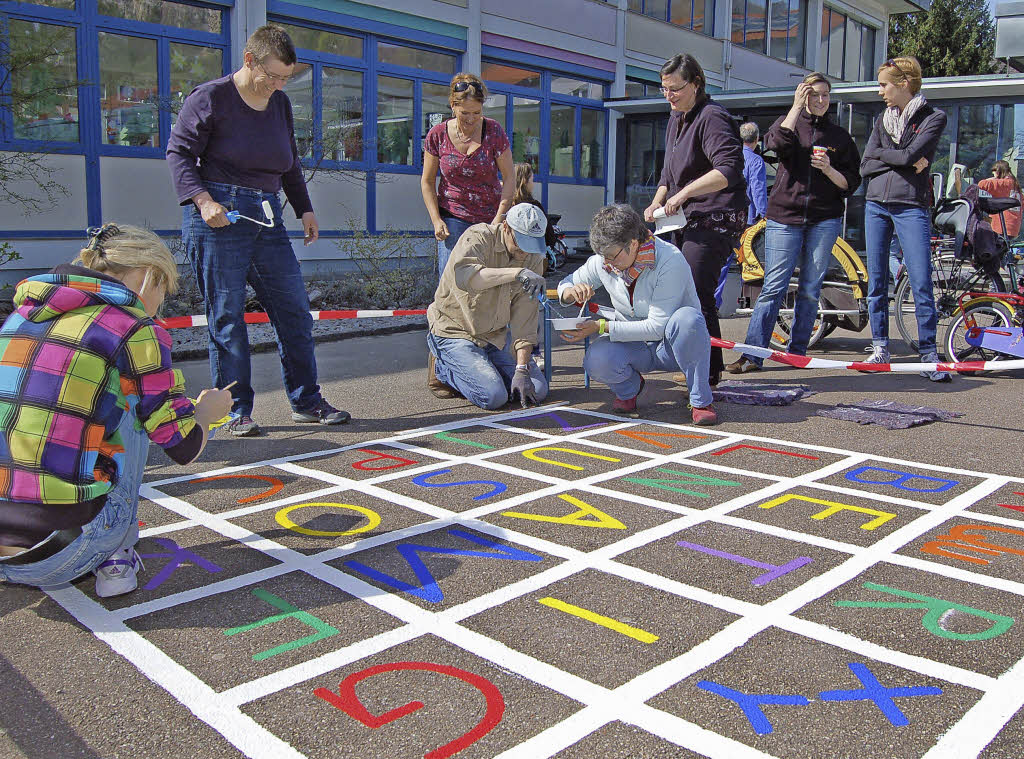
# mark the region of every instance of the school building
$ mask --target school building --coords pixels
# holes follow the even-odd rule
[[[18,202],[0,206],[0,239],[12,243],[23,257],[0,271],[5,282],[70,259],[81,245],[86,227],[114,220],[145,225],[170,238],[179,234],[181,217],[163,154],[177,107],[194,85],[235,70],[248,34],[268,20],[286,27],[296,43],[300,65],[287,89],[294,108],[299,147],[311,176],[310,189],[322,231],[321,243],[295,249],[308,272],[345,269],[345,239],[354,229],[374,233],[389,229],[414,234],[424,252],[431,246],[430,227],[419,189],[424,134],[448,115],[447,83],[458,70],[478,72],[492,91],[484,112],[505,125],[516,160],[533,164],[537,193],[550,211],[560,213],[571,246],[582,244],[591,213],[605,202],[626,201],[642,207],[653,192],[661,162],[668,108],[658,92],[660,64],[676,53],[690,52],[704,65],[710,91],[739,117],[767,126],[785,107],[799,78],[816,69],[835,78],[839,117],[863,142],[880,105],[870,82],[885,54],[888,16],[928,8],[927,0],[654,0],[348,0],[38,0],[34,2],[0,2],[4,43],[13,54],[45,48],[46,54],[18,70],[13,87],[44,94],[1,110],[0,152],[38,152],[49,177],[68,191],[51,207],[28,212]],[[947,160],[980,167],[996,155],[1021,159],[1024,129],[1024,77],[1018,75],[928,83],[927,95],[951,113]],[[14,190],[39,195],[30,184],[14,182]]]

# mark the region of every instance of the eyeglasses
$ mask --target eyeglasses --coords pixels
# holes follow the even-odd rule
[[[460,81],[452,85],[452,93],[460,93],[464,92],[470,88],[474,89],[478,96],[483,97],[484,93],[483,87],[480,83],[473,81]]]
[[[271,81],[286,84],[293,78],[293,75],[283,76],[271,73],[266,69],[262,63],[256,64],[261,70]]]
[[[600,253],[605,263],[610,263],[616,260],[627,248],[621,247],[613,253]]]
[[[681,91],[691,83],[688,82],[683,85],[678,87],[663,87],[659,88],[662,95],[666,96],[677,93]]]

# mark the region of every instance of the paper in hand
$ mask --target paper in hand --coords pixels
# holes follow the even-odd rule
[[[664,207],[654,210],[653,216],[655,223],[655,235],[672,232],[681,229],[686,225],[687,221],[684,213],[681,209],[671,216],[666,215]]]

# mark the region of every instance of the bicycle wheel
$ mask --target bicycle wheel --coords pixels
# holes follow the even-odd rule
[[[772,331],[770,338],[771,347],[783,351],[787,350],[791,336],[794,317],[793,313],[780,313],[777,318],[776,324]],[[808,349],[815,345],[826,334],[827,324],[826,319],[819,315],[815,321],[808,342]],[[794,309],[797,290],[797,284],[791,284],[789,290],[780,307],[782,309]],[[825,304],[819,299],[819,309],[826,308]]]
[[[936,336],[942,335],[952,320],[959,306],[960,296],[966,292],[1004,292],[1002,276],[974,269],[970,264],[945,258],[940,260],[933,259],[932,283],[937,313]],[[894,299],[893,312],[898,332],[904,341],[908,343],[913,351],[918,350],[915,304],[908,274],[904,271],[897,285]]]
[[[995,361],[1003,358],[1003,354],[968,344],[966,337],[970,325],[983,328],[1007,328],[1013,326],[1013,314],[1006,304],[996,300],[991,300],[967,306],[966,310],[955,317],[948,326],[943,342],[946,355],[951,362],[978,361]],[[964,374],[974,374],[977,372],[960,372]]]

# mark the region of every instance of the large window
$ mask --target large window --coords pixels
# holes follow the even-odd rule
[[[10,96],[14,139],[71,142],[79,142],[79,112],[77,88],[73,84],[76,80],[76,37],[74,27],[14,19],[9,22],[9,44]]]
[[[528,69],[496,62],[483,61],[482,76],[492,94],[485,107],[486,114],[502,123],[509,135],[515,162],[528,162],[540,178],[574,182],[599,183],[605,175],[606,116],[601,106],[607,87],[605,83],[575,75]]]
[[[733,43],[801,66],[804,62],[804,36],[806,13],[806,0],[736,0],[733,5],[731,38]]]
[[[145,0],[43,0],[11,10],[4,33],[10,54],[10,111],[5,118],[3,139],[77,143],[85,150],[121,154],[125,148],[159,154],[185,96],[198,84],[223,75],[228,44],[223,8],[200,4]],[[82,122],[99,127],[80,130]]]
[[[616,197],[620,198],[637,210],[642,212],[651,202],[658,186],[661,167],[664,161],[665,134],[667,118],[635,118],[629,120],[626,135],[626,163],[625,170],[619,178],[619,185],[616,189]]]
[[[709,35],[713,34],[714,0],[629,0],[628,7],[631,11],[669,22],[679,26]]]
[[[875,50],[877,30],[861,21],[849,17],[833,8],[823,6],[821,33],[821,42],[818,67],[831,77],[853,81],[872,81],[875,77]]]
[[[373,164],[415,171],[422,163],[423,140],[431,127],[450,117],[448,82],[457,69],[457,56],[444,51],[403,44],[371,35],[351,34],[305,27],[285,21],[274,21],[284,27],[295,42],[300,63],[286,89],[293,106],[299,150],[306,163],[335,169],[341,164]]]

